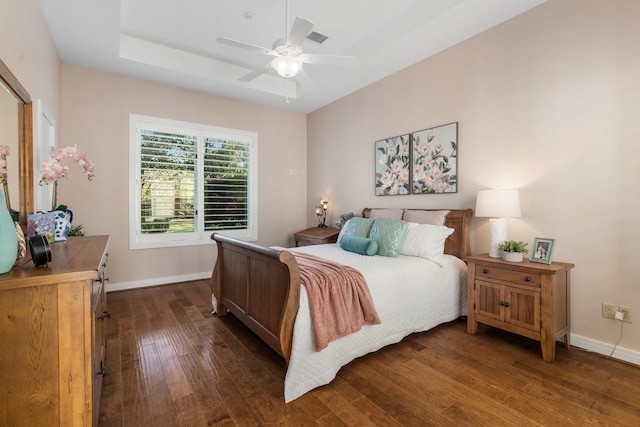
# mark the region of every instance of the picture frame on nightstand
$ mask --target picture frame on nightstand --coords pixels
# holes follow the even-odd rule
[[[532,249],[530,256],[530,261],[535,262],[547,264],[551,264],[552,260],[553,251],[555,246],[555,239],[547,238],[542,238],[536,237],[533,244]]]

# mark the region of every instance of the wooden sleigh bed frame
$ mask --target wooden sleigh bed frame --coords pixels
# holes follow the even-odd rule
[[[288,366],[291,353],[294,323],[299,307],[301,281],[299,267],[293,254],[286,250],[278,250],[213,233],[211,239],[216,241],[218,253],[211,281],[212,292],[217,301],[217,316],[225,316],[228,310],[284,359]],[[472,214],[472,209],[458,210],[452,209],[446,218],[445,225],[455,230],[445,241],[445,253],[461,258],[470,255],[469,225]],[[368,218],[372,208],[364,208],[363,217]],[[418,210],[432,211],[437,209],[414,209]]]

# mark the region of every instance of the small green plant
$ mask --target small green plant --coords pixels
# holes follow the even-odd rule
[[[499,249],[505,252],[511,252],[527,254],[529,250],[525,247],[529,244],[521,241],[508,240],[499,243],[498,246]]]
[[[68,234],[68,236],[83,236],[85,235],[82,224],[75,226],[73,226]]]
[[[339,216],[337,220],[336,221],[336,225],[338,229],[341,229],[344,224],[346,224],[347,221],[355,216],[353,212],[348,212],[350,213],[345,213]]]

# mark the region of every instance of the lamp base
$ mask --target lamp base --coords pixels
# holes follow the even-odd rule
[[[498,244],[506,240],[507,240],[507,224],[506,219],[502,218],[492,218],[489,222],[489,257],[500,258],[501,256],[501,251],[498,247]]]

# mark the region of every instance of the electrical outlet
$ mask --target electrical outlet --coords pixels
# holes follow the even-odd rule
[[[614,304],[603,302],[602,305],[602,317],[612,319],[616,318],[615,317],[615,313],[617,309],[616,305]]]
[[[619,305],[618,310],[623,313],[623,317],[622,322],[632,323],[632,310],[630,307],[620,306]]]

